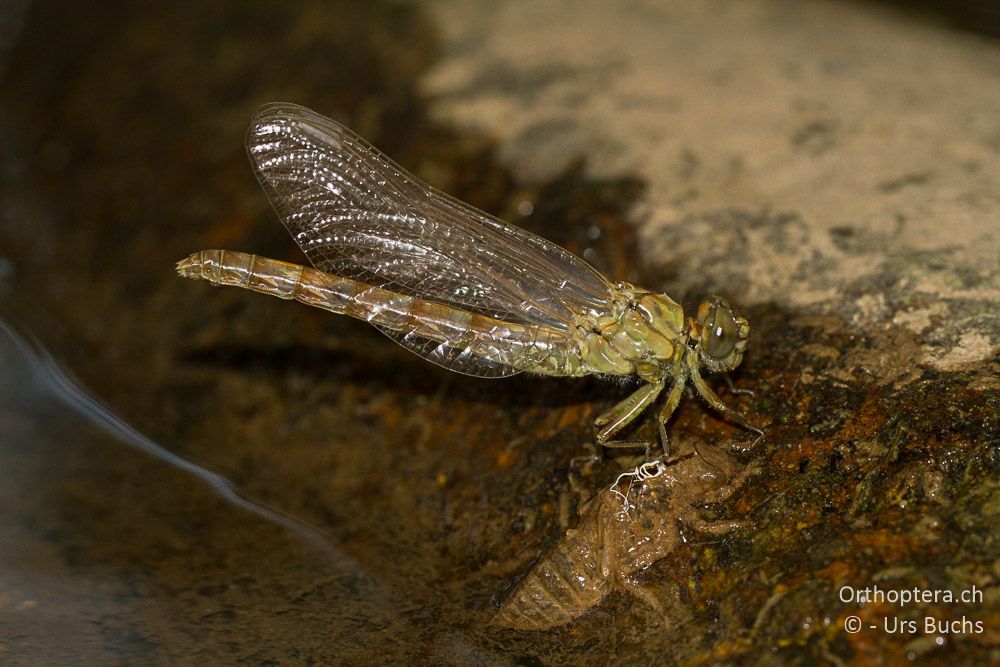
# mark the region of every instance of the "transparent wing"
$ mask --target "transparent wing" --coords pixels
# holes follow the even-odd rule
[[[607,309],[610,283],[583,260],[544,239],[488,215],[431,188],[403,170],[352,131],[303,107],[281,103],[265,105],[256,113],[248,133],[247,147],[260,181],[281,220],[315,267],[321,270],[427,300],[431,300],[511,322],[569,329],[577,313]],[[458,371],[477,373],[440,360],[463,354],[460,346],[434,360],[428,353],[426,342],[407,342],[404,336],[387,332],[409,349]],[[483,368],[483,374],[495,375],[497,371]]]
[[[411,332],[396,331],[387,327],[377,326],[379,330],[407,349],[428,360],[450,370],[474,376],[493,378],[512,376],[522,371],[508,365],[470,354],[470,347],[454,346],[416,336]],[[494,343],[498,348],[506,347],[502,340]]]

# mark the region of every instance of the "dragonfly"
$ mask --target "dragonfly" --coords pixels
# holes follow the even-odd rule
[[[547,376],[634,376],[643,382],[635,391],[599,416],[594,423],[597,444],[608,447],[650,445],[647,441],[613,439],[670,388],[656,419],[664,455],[669,452],[666,425],[689,383],[712,408],[748,430],[764,435],[757,427],[723,403],[703,378],[703,373],[727,372],[739,366],[749,339],[749,323],[718,296],[704,300],[693,317],[686,317],[681,306],[665,294],[610,280],[568,250],[466,204],[420,181],[342,124],[295,104],[269,103],[254,113],[245,144],[256,174],[277,215],[313,266],[309,267],[232,250],[201,250],[176,263],[179,275],[219,285],[236,286],[364,320],[418,356],[458,373],[494,379],[524,372]]]

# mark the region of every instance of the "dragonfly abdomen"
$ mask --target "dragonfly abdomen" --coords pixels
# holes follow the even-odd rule
[[[177,270],[184,277],[203,279],[213,284],[239,287],[306,304],[339,314],[345,314],[383,328],[414,335],[454,348],[466,350],[469,354],[524,371],[547,375],[582,375],[579,353],[564,332],[544,327],[508,322],[440,303],[421,299],[303,266],[241,252],[222,250],[202,250],[177,263]]]

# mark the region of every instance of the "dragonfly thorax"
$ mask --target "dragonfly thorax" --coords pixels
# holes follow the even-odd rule
[[[604,373],[618,375],[636,375],[651,381],[664,376],[664,369],[680,362],[686,349],[686,337],[684,333],[684,316],[681,307],[667,296],[636,288],[628,283],[619,283],[615,288],[614,298],[610,301],[611,309],[603,313],[589,313],[580,318],[577,324],[582,361],[587,372]]]

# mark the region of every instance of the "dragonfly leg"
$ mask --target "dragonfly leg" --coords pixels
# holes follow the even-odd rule
[[[705,382],[696,366],[692,364],[690,368],[690,375],[691,381],[700,396],[712,407],[717,411],[746,429],[755,433],[762,438],[765,436],[761,429],[754,425],[741,415],[724,404],[721,400]]]
[[[737,529],[748,525],[746,521],[742,520],[726,520],[708,521],[698,516],[694,516],[684,519],[695,531],[715,536],[720,536]]]
[[[699,504],[710,504],[726,500],[734,494],[744,483],[749,477],[754,476],[760,473],[762,468],[758,463],[751,463],[732,478],[726,481],[725,485],[718,489],[707,493],[699,499]]]
[[[644,385],[597,418],[594,423],[597,430],[596,439],[599,445],[610,448],[623,448],[644,446],[649,450],[649,442],[635,440],[615,441],[609,440],[612,436],[631,422],[659,396],[666,382],[662,379],[655,382]]]
[[[653,453],[656,446],[656,442],[652,440],[634,439],[626,440],[613,440],[602,443],[602,447],[610,449],[634,449],[643,448],[644,450],[642,461],[651,461],[654,457]]]
[[[748,395],[754,398],[755,394],[752,390],[746,389],[740,389],[736,387],[731,378],[728,374],[724,374],[724,379],[730,392],[735,395]]]
[[[604,449],[600,446],[596,446],[592,443],[588,442],[583,445],[587,453],[571,458],[569,464],[571,484],[573,484],[572,477],[574,471],[578,466],[584,476],[588,476],[592,473],[594,466],[602,462],[604,457]]]
[[[666,401],[658,417],[658,425],[663,452],[664,460],[670,456],[668,438],[665,425],[675,411],[678,406],[685,388],[685,381],[682,376],[681,378],[676,378]]]
[[[637,580],[631,577],[622,577],[618,587],[646,603],[651,608],[657,613],[658,617],[662,620],[664,627],[670,627],[671,621],[662,603],[651,589],[641,585]]]

